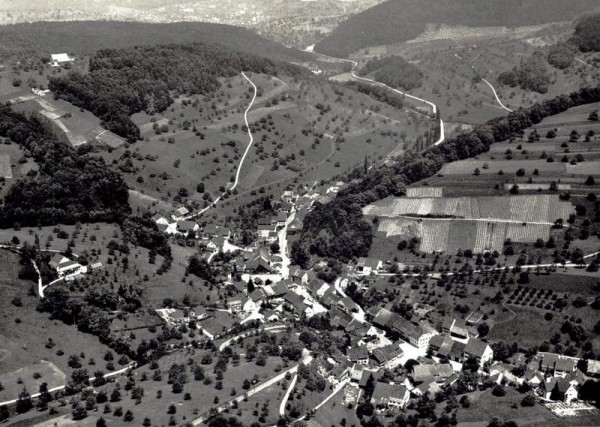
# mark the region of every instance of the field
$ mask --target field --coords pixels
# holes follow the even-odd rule
[[[471,393],[467,395],[471,403],[470,408],[459,408],[457,416],[459,423],[481,421],[485,424],[494,417],[498,418],[505,421],[511,420],[521,425],[548,425],[547,423],[561,420],[550,411],[541,405],[536,405],[533,407],[523,407],[519,404],[525,395],[519,393],[512,388],[506,387],[506,396],[500,397],[493,396],[490,389],[480,392]]]

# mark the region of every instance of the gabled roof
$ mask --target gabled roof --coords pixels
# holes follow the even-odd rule
[[[555,370],[560,371],[567,372],[571,372],[575,370],[576,364],[575,360],[566,358],[559,358],[556,363],[555,368]]]
[[[401,385],[393,385],[381,382],[376,382],[375,388],[371,400],[370,401],[376,405],[384,404],[388,402],[390,398],[401,400],[405,399],[407,395],[408,391],[405,386]]]
[[[359,381],[359,387],[360,387],[364,388],[366,385],[371,374],[376,382],[383,377],[383,370],[375,371],[366,370],[366,369],[362,371],[361,377]]]
[[[359,347],[354,347],[349,350],[348,351],[348,356],[351,361],[356,361],[362,359],[368,358],[369,356],[368,350],[367,350],[366,346],[357,346]]]
[[[453,367],[449,364],[430,364],[426,365],[414,365],[412,377],[415,382],[421,382],[433,379],[437,381],[446,379],[451,376],[453,372]]]
[[[253,292],[248,295],[248,298],[255,302],[261,301],[261,300],[265,299],[265,294],[261,288],[254,290]]]
[[[397,357],[402,355],[403,353],[402,349],[396,344],[390,344],[390,345],[373,350],[372,356],[379,364],[383,364]]]
[[[186,220],[182,220],[177,222],[177,228],[182,231],[193,231],[197,224],[193,221]]]
[[[468,342],[464,350],[466,354],[478,357],[482,357],[485,351],[489,346],[488,344],[480,340],[472,338]]]

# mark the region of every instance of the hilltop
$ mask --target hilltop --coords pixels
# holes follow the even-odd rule
[[[195,42],[224,45],[230,48],[252,54],[257,54],[268,58],[292,62],[302,61],[309,58],[308,54],[281,45],[266,39],[247,29],[227,25],[193,22],[184,22],[157,24],[145,23],[96,21],[83,21],[79,22],[42,22],[0,26],[0,61],[15,58],[21,60],[37,55],[47,56],[51,53],[62,52],[78,55],[91,54],[100,49],[119,49],[142,45],[169,44],[179,44]]]
[[[534,25],[570,20],[581,14],[597,8],[597,2],[590,0],[578,0],[566,3],[559,0],[503,0],[499,1],[463,0],[452,1],[424,0],[389,0],[354,16],[341,24],[326,38],[317,43],[315,50],[329,55],[344,57],[362,48],[397,43],[413,39],[425,30],[427,24],[464,25],[474,27],[497,26],[513,27]]]

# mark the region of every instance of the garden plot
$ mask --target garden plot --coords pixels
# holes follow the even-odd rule
[[[392,219],[386,219],[380,222],[378,229],[379,232],[385,232],[387,237],[398,235],[414,237],[420,237],[422,234],[422,223],[417,220],[405,218],[396,218]]]
[[[408,197],[419,198],[426,197],[430,198],[443,197],[443,187],[438,187],[422,186],[420,187],[411,187],[407,188],[406,195]]]
[[[506,239],[509,239],[514,242],[531,243],[535,242],[539,239],[546,241],[550,238],[550,227],[542,224],[517,224],[513,223],[507,225],[506,235]]]
[[[9,154],[0,154],[0,177],[7,178],[5,179],[12,178],[13,176],[11,167],[10,156]]]
[[[425,253],[442,252],[447,251],[449,230],[451,225],[451,221],[439,220],[426,220],[423,224],[421,242],[420,250]]]

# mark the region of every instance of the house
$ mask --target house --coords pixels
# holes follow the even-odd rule
[[[345,297],[341,299],[336,303],[339,309],[346,313],[358,312],[360,311],[360,307],[349,297]]]
[[[268,285],[263,287],[262,289],[268,301],[269,300],[274,299],[281,298],[288,292],[288,288],[287,284],[282,281],[272,285]]]
[[[429,344],[429,349],[433,354],[438,355],[443,357],[447,357],[454,342],[450,336],[446,335],[437,335],[432,337]]]
[[[259,255],[259,256],[255,258],[246,264],[245,269],[246,273],[257,274],[269,274],[272,272],[272,268],[271,264],[270,259],[264,257]]]
[[[169,225],[169,220],[165,217],[163,215],[157,214],[152,218],[155,223],[159,225]]]
[[[476,325],[482,321],[484,317],[484,314],[480,311],[475,311],[471,313],[470,313],[468,317],[466,319],[466,323],[470,325]]]
[[[367,369],[362,370],[362,374],[358,384],[360,389],[361,388],[365,388],[370,377],[373,376],[374,381],[379,381],[383,376],[384,373],[383,370],[376,371],[372,371]]]
[[[379,260],[372,258],[360,258],[357,263],[356,270],[359,274],[365,275],[369,275],[372,273],[377,273],[381,268],[383,264],[381,260]]]
[[[278,214],[272,219],[275,226],[279,228],[280,227],[284,227],[287,220],[287,216],[285,212],[278,212]]]
[[[349,360],[345,360],[340,363],[330,370],[328,374],[328,379],[334,386],[348,378],[349,378],[351,370],[353,364]]]
[[[542,394],[544,398],[556,401],[562,401],[566,403],[570,403],[573,400],[578,398],[578,393],[576,387],[568,381],[562,378],[548,377],[541,387],[542,389]]]
[[[438,383],[433,379],[431,378],[421,383],[418,387],[416,387],[411,391],[417,396],[422,396],[428,394],[431,396],[435,396],[435,394],[440,392],[443,390]]]
[[[477,339],[473,338],[468,341],[465,347],[464,351],[464,355],[463,359],[465,360],[472,357],[478,361],[480,367],[482,367],[485,363],[490,362],[493,358],[493,351],[490,346],[486,343]]]
[[[401,348],[396,344],[391,344],[384,347],[378,348],[373,350],[372,355],[372,359],[380,366],[387,369],[392,369],[400,365],[402,357],[404,354]]]
[[[523,380],[512,373],[512,369],[511,365],[499,363],[496,363],[490,367],[489,372],[491,380],[498,384],[508,383],[514,385],[523,383]]]
[[[90,265],[90,269],[93,270],[99,270],[103,268],[103,264],[100,262],[95,262]]]
[[[291,203],[298,199],[298,195],[294,192],[290,190],[285,190],[287,191],[284,191],[281,197],[282,200],[287,203]]]
[[[298,233],[303,227],[303,220],[297,216],[291,221],[291,222],[288,226],[287,231],[288,235],[294,235]]]
[[[407,388],[402,385],[393,385],[381,382],[377,382],[371,398],[371,403],[375,406],[380,408],[383,407],[396,407],[402,409],[405,407],[409,400],[410,394]]]
[[[186,236],[193,235],[200,229],[199,225],[193,221],[185,220],[181,220],[177,222],[177,231],[178,231]]]
[[[60,254],[55,254],[50,261],[49,265],[55,269],[59,277],[72,276],[79,274],[83,274],[87,272],[87,267],[80,264]]]
[[[224,228],[214,224],[207,224],[202,231],[202,239],[208,240],[219,237],[223,237],[225,240],[229,240],[231,237],[231,232],[229,228]]]
[[[540,372],[536,370],[532,370],[526,372],[524,380],[532,389],[536,389],[542,384],[545,382],[545,378],[543,374]]]
[[[270,236],[273,235],[270,233],[275,233],[276,236],[276,230],[274,225],[258,225],[258,229],[257,232],[259,239],[266,241],[269,241]]]
[[[539,352],[537,356],[541,356],[540,367],[541,370],[545,372],[554,370],[556,362],[558,361],[559,356],[558,354],[550,353],[543,353]]]
[[[238,312],[242,310],[243,299],[240,297],[232,297],[227,300],[226,303],[227,308],[229,309],[234,313]]]
[[[246,313],[253,312],[258,310],[260,305],[258,302],[249,297],[247,297],[242,301],[241,310]]]
[[[304,301],[304,297],[303,297],[296,293],[289,290],[283,297],[285,302],[284,301],[284,305],[289,309],[294,310],[299,317],[306,312],[307,308],[308,308]]]
[[[367,365],[369,361],[369,354],[366,346],[360,346],[351,348],[348,352],[348,357],[351,362],[360,364],[361,365]]]
[[[442,325],[442,332],[456,338],[461,339],[467,339],[471,337],[471,336],[467,322],[461,319],[446,318]]]
[[[593,377],[600,377],[600,362],[599,360],[595,360],[590,359],[588,362],[587,371],[587,375]]]
[[[393,331],[397,332],[402,338],[420,349],[427,349],[429,346],[430,339],[434,336],[438,334],[435,330],[426,328],[421,325],[417,325],[409,321],[403,317],[395,313],[391,313],[394,315],[391,326]]]
[[[432,380],[438,383],[444,383],[446,379],[453,375],[453,367],[449,364],[441,364],[437,363],[435,364],[419,364],[413,366],[412,374],[412,378],[415,383],[422,383],[427,381]]]
[[[577,364],[575,359],[567,358],[559,358],[556,362],[554,376],[559,377],[565,378],[569,374],[575,372],[576,368],[577,368]]]
[[[63,65],[70,64],[74,62],[75,58],[71,57],[69,57],[67,53],[60,53],[58,54],[51,54],[51,60],[50,65],[54,67],[58,67]]]
[[[171,214],[171,218],[175,221],[179,221],[182,220],[189,214],[189,210],[185,207],[181,207],[177,209],[176,209],[172,215]]]
[[[306,285],[308,282],[308,273],[304,270],[300,268],[295,268],[295,269],[291,271],[290,276],[293,282],[300,285]]]
[[[257,288],[259,289],[256,289],[248,295],[248,299],[249,298],[256,303],[260,305],[261,302],[266,300],[266,296],[264,292],[261,288]]]

